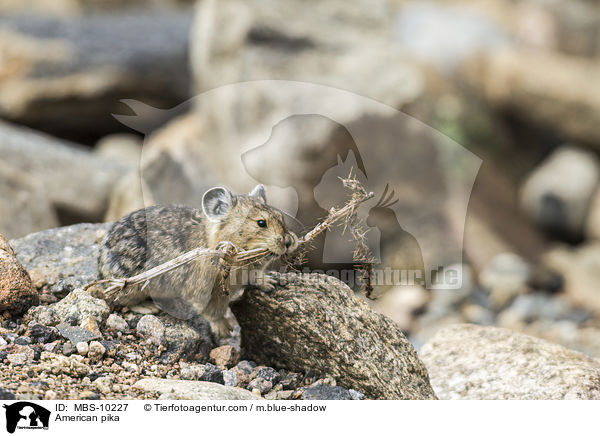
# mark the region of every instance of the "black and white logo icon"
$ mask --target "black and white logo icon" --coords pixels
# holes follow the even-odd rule
[[[6,417],[6,428],[9,433],[14,433],[16,429],[48,429],[51,412],[45,408],[34,403],[23,401],[8,405],[4,405]]]

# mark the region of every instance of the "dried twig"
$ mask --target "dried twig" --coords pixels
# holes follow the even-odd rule
[[[367,193],[357,180],[353,177],[351,172],[348,179],[341,179],[343,184],[353,190],[353,195],[347,204],[340,209],[331,208],[327,217],[324,221],[320,223],[299,240],[299,244],[305,244],[314,239],[318,235],[329,228],[338,221],[344,218],[348,221],[348,217],[356,216],[355,215],[356,208],[363,202],[373,198],[374,194],[373,192]]]

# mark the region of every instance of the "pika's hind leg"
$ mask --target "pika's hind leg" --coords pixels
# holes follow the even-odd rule
[[[126,287],[115,294],[112,298],[108,298],[113,303],[120,306],[127,306],[129,307],[137,305],[147,300],[150,296],[150,286],[145,285],[140,285]]]
[[[214,287],[209,303],[200,310],[201,315],[209,321],[212,330],[215,335],[219,337],[230,337],[233,328],[225,317],[229,301],[229,296],[223,292],[224,291],[217,286]]]

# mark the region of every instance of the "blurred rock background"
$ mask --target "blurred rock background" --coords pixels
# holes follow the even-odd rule
[[[388,0],[345,2],[336,0],[202,1],[155,0],[150,2],[107,0],[0,0],[0,232],[12,240],[43,229],[76,223],[110,221],[147,204],[173,201],[196,205],[205,188],[224,183],[236,191],[248,189],[253,181],[231,165],[232,142],[255,135],[259,126],[268,125],[282,107],[294,104],[295,95],[243,95],[254,110],[241,114],[235,112],[241,96],[220,96],[206,104],[185,104],[190,97],[219,86],[248,80],[275,79],[306,81],[343,89],[384,103],[427,124],[483,159],[470,199],[464,233],[451,208],[427,224],[431,240],[426,249],[443,251],[450,241],[463,240],[463,289],[427,291],[418,286],[392,289],[372,305],[399,323],[417,348],[444,326],[461,322],[509,327],[600,358],[600,2],[594,0],[465,0],[412,1]],[[283,140],[296,151],[298,174],[288,174],[294,185],[308,191],[324,163],[347,151],[334,125],[323,125],[311,130],[282,129]],[[400,201],[419,209],[432,194],[414,190],[409,179]],[[409,151],[421,154],[430,139],[412,132]],[[299,210],[306,211],[305,225],[320,215],[299,193]],[[370,116],[365,111],[349,110],[345,122],[358,125]],[[269,169],[257,167],[261,177],[269,177]]]

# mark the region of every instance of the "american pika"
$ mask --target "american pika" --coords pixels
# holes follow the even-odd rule
[[[181,299],[210,322],[214,333],[219,336],[228,336],[232,328],[224,317],[228,306],[230,294],[245,285],[253,285],[267,290],[273,288],[273,280],[264,270],[275,259],[296,249],[298,240],[295,234],[288,230],[281,212],[266,204],[266,193],[263,185],[258,185],[247,195],[233,195],[227,188],[217,187],[207,190],[202,199],[202,210],[182,205],[153,206],[133,212],[114,223],[101,244],[99,262],[100,278],[114,278],[130,277],[168,261],[190,250],[201,247],[215,249],[220,242],[229,241],[242,250],[265,248],[269,254],[246,266],[232,266],[229,274],[224,274],[222,269],[215,267],[214,257],[205,256],[149,281],[147,285],[118,294],[114,300],[115,304],[130,306],[152,297],[155,301],[172,298]]]

